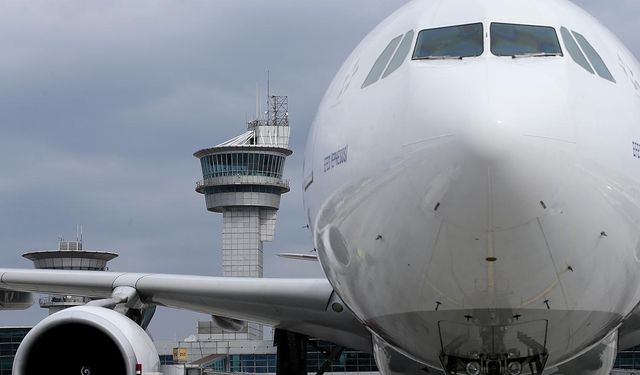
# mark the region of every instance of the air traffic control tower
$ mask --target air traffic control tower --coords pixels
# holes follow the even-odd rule
[[[203,179],[196,184],[196,192],[204,194],[207,209],[212,212],[223,214],[222,250],[223,260],[223,277],[249,277],[258,278],[263,276],[263,242],[273,240],[275,231],[276,217],[280,204],[281,195],[289,191],[289,182],[282,178],[286,157],[293,154],[289,147],[290,130],[288,118],[288,100],[286,96],[270,96],[266,119],[259,119],[249,122],[246,132],[230,140],[211,148],[203,149],[194,154],[201,162]],[[255,339],[262,336],[261,327],[256,326],[253,333],[249,332],[249,339]]]
[[[74,241],[65,241],[62,237],[59,241],[57,250],[46,250],[30,252],[23,254],[23,257],[32,261],[36,269],[78,270],[107,271],[107,263],[118,256],[117,253],[106,251],[92,251],[83,249],[83,245],[81,235]],[[88,297],[82,296],[58,295],[51,295],[39,299],[40,307],[48,309],[50,315],[61,310],[71,307],[84,305],[92,300]]]

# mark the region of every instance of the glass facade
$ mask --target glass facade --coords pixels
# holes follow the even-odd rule
[[[229,355],[230,372],[249,373],[276,373],[276,354],[237,354],[235,355]]]
[[[247,373],[275,373],[277,363],[276,354],[236,354],[228,356],[229,364],[229,370],[232,372]],[[374,372],[378,371],[372,354],[359,352],[351,350],[345,350],[336,362],[330,368],[327,372]],[[310,373],[317,373],[327,359],[319,349],[330,352],[336,345],[321,341],[315,341],[316,346],[310,345],[307,346],[307,371]]]
[[[23,328],[0,328],[0,375],[8,375],[12,374],[12,368],[15,355],[20,344],[31,328],[21,327]]]
[[[163,365],[173,365],[175,364],[174,360],[173,355],[159,355],[160,364]]]
[[[368,353],[359,352],[352,350],[345,350],[340,356],[338,361],[331,366],[329,372],[373,372],[378,371],[375,362],[373,355]],[[316,348],[308,344],[307,362],[308,372],[317,372],[325,362],[325,356]],[[321,341],[315,341],[316,345],[322,350],[331,351],[336,345]]]
[[[91,258],[89,255],[85,256],[79,252],[73,252],[77,254],[66,251],[62,252],[41,253],[37,258],[35,256],[31,258],[34,262],[36,268],[43,269],[54,269],[77,270],[105,271],[108,259],[102,258]]]
[[[226,371],[225,365],[225,361],[224,357],[213,362],[209,367],[211,370],[216,371],[222,372]]]
[[[277,187],[260,185],[224,185],[226,186],[221,186],[205,187],[205,194],[230,193],[242,192],[243,193],[249,193],[253,192],[257,193],[261,193],[282,194],[282,189]]]
[[[615,363],[614,368],[619,369],[632,369],[636,370],[636,369],[640,370],[640,346],[623,351],[619,352]]]
[[[211,155],[206,156],[201,159],[201,163],[204,179],[216,177],[244,175],[251,176],[261,176],[278,178],[282,178],[285,158],[284,156],[260,153],[231,153]]]

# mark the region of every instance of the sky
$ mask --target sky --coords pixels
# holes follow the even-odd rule
[[[116,251],[121,255],[109,265],[112,270],[221,276],[221,215],[206,212],[203,197],[195,192],[195,182],[202,177],[198,161],[192,152],[218,144],[245,131],[247,121],[255,117],[256,84],[264,92],[267,69],[270,73],[272,94],[288,95],[294,155],[287,159],[285,177],[291,180],[292,191],[283,197],[274,242],[264,244],[264,277],[324,277],[318,264],[277,258],[277,252],[307,252],[313,248],[302,206],[302,162],[306,136],[321,97],[339,67],[358,42],[385,17],[408,1],[404,0],[172,0],[31,0],[3,0],[0,5],[0,171],[0,267],[31,268],[31,263],[20,256],[26,251],[56,249],[59,236],[75,240],[77,223],[84,226],[84,249]],[[577,2],[617,34],[635,55],[640,57],[640,37],[637,32],[638,0],[578,0]],[[206,315],[160,308],[149,329],[155,339],[181,338],[194,333],[197,319],[206,320]],[[0,312],[0,325],[33,325],[47,313],[36,306],[24,312]]]

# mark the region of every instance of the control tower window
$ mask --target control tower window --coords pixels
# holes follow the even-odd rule
[[[578,43],[590,61],[593,67],[599,76],[605,79],[615,83],[616,81],[607,67],[605,63],[601,57],[595,49],[587,40],[582,34],[573,31],[573,34]]]
[[[423,30],[419,33],[413,56],[413,60],[461,59],[467,57],[474,57],[482,55],[484,51],[483,23],[475,23],[464,25],[454,26]]]
[[[210,178],[226,176],[259,176],[281,178],[283,173],[284,165],[284,157],[278,155],[251,153],[230,153],[226,154],[221,154],[205,156],[201,160],[204,178]]]
[[[498,23],[491,23],[491,50],[494,55],[499,56],[510,56],[514,58],[523,57],[531,57],[562,56],[562,52],[557,34],[553,27],[525,25]]]

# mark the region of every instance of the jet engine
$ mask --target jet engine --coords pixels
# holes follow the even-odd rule
[[[91,375],[129,375],[159,373],[159,356],[151,339],[143,329],[130,319],[120,313],[106,308],[93,306],[78,306],[61,311],[44,319],[28,333],[17,351],[12,372],[19,375],[64,374]]]

